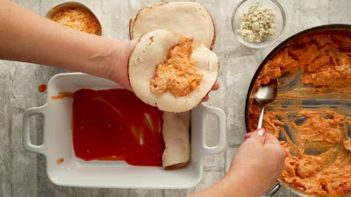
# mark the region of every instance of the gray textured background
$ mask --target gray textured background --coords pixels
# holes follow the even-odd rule
[[[227,118],[227,136],[228,148],[221,154],[209,156],[204,159],[204,174],[200,183],[194,188],[183,190],[103,189],[91,189],[60,187],[53,184],[48,180],[46,173],[45,157],[25,151],[22,145],[22,114],[26,108],[45,104],[46,95],[39,93],[37,89],[39,84],[48,82],[49,78],[55,74],[64,71],[54,68],[33,64],[4,61],[0,61],[0,197],[46,197],[81,196],[85,197],[96,196],[106,197],[111,196],[169,197],[184,196],[194,191],[207,187],[222,177],[230,164],[233,155],[243,139],[244,128],[244,103],[250,80],[259,64],[265,56],[274,46],[259,50],[249,49],[241,45],[233,35],[230,24],[230,18],[235,7],[241,0],[199,0],[214,15],[218,33],[215,51],[219,56],[222,68],[219,82],[221,86],[220,90],[212,93],[208,104],[219,107],[225,110]],[[287,16],[287,22],[285,31],[280,39],[280,41],[299,31],[318,25],[334,23],[346,23],[351,24],[351,0],[277,0],[282,4]],[[118,39],[127,39],[128,25],[129,18],[135,14],[138,9],[155,1],[141,0],[87,0],[81,1],[93,10],[101,20],[106,35]],[[41,15],[45,15],[48,9],[63,1],[55,0],[16,0],[19,4]],[[209,144],[215,144],[217,138],[215,130],[216,124],[212,117],[207,117],[208,123],[206,130]],[[38,119],[31,130],[38,131],[42,130],[42,120]],[[289,191],[282,189],[277,196],[295,196]],[[40,141],[42,133],[33,132],[33,138]]]

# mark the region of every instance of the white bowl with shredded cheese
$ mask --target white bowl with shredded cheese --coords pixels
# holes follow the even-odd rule
[[[56,22],[76,30],[92,34],[99,35],[99,36],[103,35],[101,22],[94,12],[90,8],[83,4],[78,2],[64,2],[66,3],[61,3],[55,6],[49,10],[45,16],[50,19]]]
[[[232,28],[236,36],[241,43],[248,47],[253,48],[262,48],[274,43],[284,30],[286,17],[283,9],[279,3],[275,0],[243,0],[236,8],[233,14],[232,19]]]

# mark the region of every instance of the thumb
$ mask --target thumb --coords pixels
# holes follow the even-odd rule
[[[269,133],[267,133],[266,136],[265,140],[265,144],[273,144],[280,145],[280,143],[278,139],[273,135]]]
[[[256,140],[263,144],[264,144],[266,135],[266,130],[263,128],[259,128],[261,129],[256,129],[258,130],[254,131],[250,139]]]
[[[129,44],[130,50],[133,51],[135,47],[138,42],[138,40],[136,39],[132,40],[129,42]]]

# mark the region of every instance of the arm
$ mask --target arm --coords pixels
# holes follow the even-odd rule
[[[285,153],[278,141],[273,135],[264,133],[264,129],[261,132],[257,132],[250,134],[250,138],[245,141],[240,147],[234,159],[233,159],[231,167],[225,177],[214,185],[202,191],[193,194],[191,197],[210,197],[214,196],[223,197],[241,196],[250,197],[258,197],[268,190],[272,184],[280,174],[283,168]]]
[[[134,42],[122,42],[77,31],[56,23],[48,19],[44,18],[24,9],[10,1],[0,0],[0,59],[15,60],[41,64],[59,67],[70,70],[84,72],[113,80],[128,88],[129,84],[127,74],[127,65],[129,56],[134,46]]]

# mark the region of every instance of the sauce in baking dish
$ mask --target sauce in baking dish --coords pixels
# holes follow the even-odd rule
[[[73,93],[73,142],[75,155],[84,160],[123,160],[131,165],[154,166],[162,166],[162,154],[165,147],[162,134],[162,117],[163,113],[156,108],[143,103],[132,92],[122,89],[98,90],[81,89]]]

